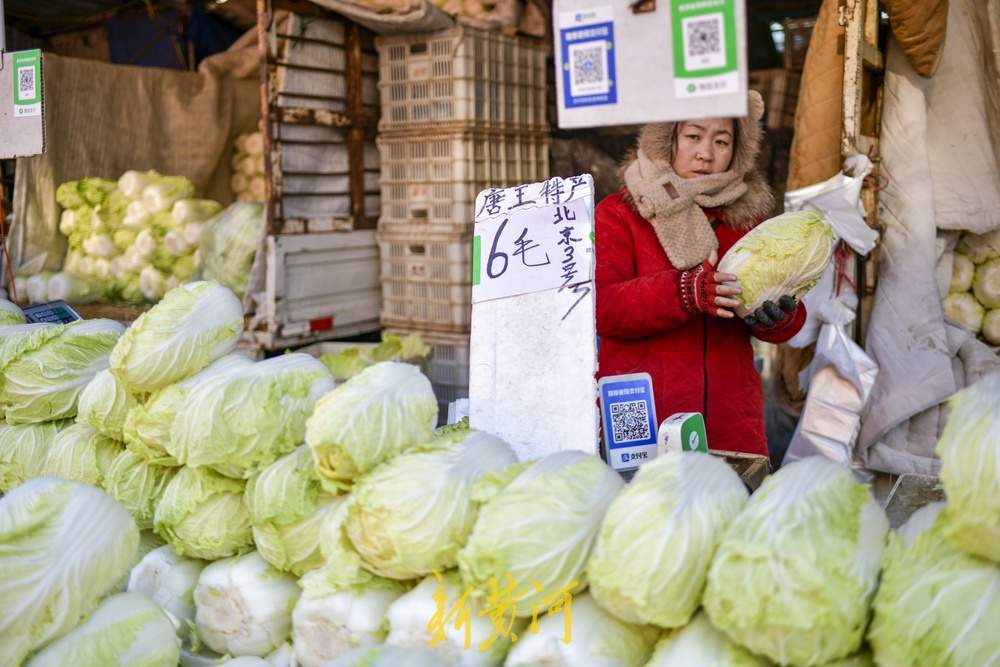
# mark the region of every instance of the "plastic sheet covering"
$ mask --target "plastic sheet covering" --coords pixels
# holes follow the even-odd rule
[[[814,361],[801,373],[800,382],[809,389],[803,412],[784,459],[783,464],[813,455],[821,455],[842,464],[859,470],[864,467],[860,457],[855,451],[855,443],[861,427],[861,416],[868,401],[878,372],[877,364],[845,333],[847,328],[854,318],[854,312],[835,300],[825,302],[820,314],[826,322],[822,326],[817,343]]]
[[[862,255],[870,253],[878,239],[878,233],[867,225],[864,219],[860,196],[863,180],[872,171],[872,163],[866,156],[855,154],[845,160],[844,171],[823,182],[785,193],[785,211],[813,211],[821,215],[833,228],[837,238],[843,241],[853,250]],[[838,284],[836,262],[830,263],[816,287],[803,297],[807,307],[808,317],[803,329],[787,343],[793,347],[802,348],[816,341],[823,323],[821,315],[824,304],[833,301],[838,301],[850,310],[855,310],[857,305],[857,294],[848,284]]]
[[[339,13],[380,34],[412,32],[432,32],[449,28],[453,25],[453,20],[445,13],[427,0],[311,0],[316,4]]]
[[[887,183],[880,196],[880,221],[885,228],[879,264],[879,280],[865,349],[881,368],[862,425],[858,446],[868,468],[885,472],[935,474],[940,466],[933,449],[943,426],[945,410],[943,404],[953,393],[986,374],[1000,370],[1000,359],[985,345],[962,330],[944,322],[937,279],[939,207],[936,177],[931,165],[941,154],[929,144],[929,115],[924,97],[925,82],[914,72],[896,42],[889,40],[885,81],[885,107],[882,120],[881,152]],[[949,31],[941,68],[947,63],[952,18],[949,14]],[[969,218],[970,225],[981,220]]]

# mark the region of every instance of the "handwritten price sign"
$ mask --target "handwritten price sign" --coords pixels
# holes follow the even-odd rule
[[[568,302],[567,315],[592,289],[593,267],[593,185],[589,175],[568,179],[554,178],[541,183],[483,191],[477,199],[477,214],[473,244],[473,303],[556,289],[574,296]]]

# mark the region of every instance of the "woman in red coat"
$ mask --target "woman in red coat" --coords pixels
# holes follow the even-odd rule
[[[761,380],[754,364],[750,335],[771,343],[784,342],[797,333],[805,321],[805,307],[789,297],[765,304],[744,321],[733,314],[740,288],[722,284],[734,281],[736,276],[715,272],[715,265],[731,246],[770,213],[774,204],[772,192],[753,167],[760,146],[763,103],[757,92],[750,92],[748,117],[740,119],[711,119],[646,125],[640,133],[636,155],[623,169],[624,187],[598,204],[595,215],[596,241],[597,334],[600,338],[599,377],[648,371],[653,381],[657,416],[661,421],[677,412],[700,412],[705,416],[709,448],[767,455]]]

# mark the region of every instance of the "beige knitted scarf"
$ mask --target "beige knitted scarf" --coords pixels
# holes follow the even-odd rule
[[[624,171],[625,182],[639,212],[652,225],[661,244],[673,266],[683,271],[704,262],[718,246],[716,235],[702,208],[712,208],[730,204],[744,195],[748,189],[744,181],[744,174],[733,170],[687,179],[678,176],[667,162],[661,160],[653,161],[640,149],[635,160]]]

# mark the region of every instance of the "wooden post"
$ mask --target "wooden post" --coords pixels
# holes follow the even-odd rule
[[[260,100],[261,114],[259,130],[262,134],[264,162],[266,227],[268,235],[275,235],[281,233],[281,225],[276,216],[277,197],[281,195],[276,193],[274,185],[275,166],[272,162],[274,145],[272,132],[270,77],[268,59],[268,32],[273,16],[268,0],[257,0],[257,28],[259,65],[260,69]]]

